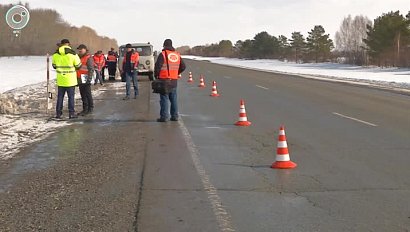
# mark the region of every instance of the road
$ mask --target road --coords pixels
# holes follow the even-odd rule
[[[0,211],[1,220],[0,231],[25,231],[29,229],[51,231],[295,231],[410,231],[410,97],[387,91],[338,83],[310,80],[293,76],[248,70],[196,61],[187,61],[188,71],[192,71],[196,82],[187,84],[187,72],[179,83],[180,110],[182,117],[181,122],[155,123],[158,112],[158,96],[148,93],[149,82],[141,82],[142,93],[138,100],[127,102],[120,100],[124,91],[118,84],[110,86],[98,102],[96,112],[93,116],[61,130],[47,140],[27,149],[12,161],[0,162]],[[291,170],[276,170],[269,168],[275,158],[278,130],[281,125],[285,126],[291,158],[299,167]],[[243,128],[232,125],[238,120],[239,100],[244,98],[251,127]],[[218,82],[219,98],[209,97],[212,79]],[[201,89],[197,87],[199,74],[204,74],[208,89]]]

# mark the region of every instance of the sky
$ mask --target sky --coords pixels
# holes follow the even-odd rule
[[[170,37],[174,42],[175,47],[186,45],[192,46],[216,43],[224,39],[229,39],[234,43],[238,40],[252,39],[257,32],[265,31],[274,36],[284,35],[289,38],[292,32],[299,31],[305,35],[316,25],[322,25],[332,38],[339,28],[343,18],[349,15],[363,15],[368,17],[372,20],[384,13],[398,10],[405,15],[410,11],[410,0],[200,0],[115,0],[72,0],[68,1],[56,0],[20,0],[24,3],[28,2],[31,8],[49,8],[57,10],[62,16],[64,20],[75,26],[86,25],[96,30],[98,34],[117,39],[119,45],[131,42],[151,42],[156,49],[161,49],[163,40]],[[1,4],[16,3],[20,1],[14,1],[0,0]]]

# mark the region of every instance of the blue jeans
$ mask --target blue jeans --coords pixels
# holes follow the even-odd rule
[[[57,103],[56,110],[56,114],[58,115],[62,115],[63,105],[64,97],[66,92],[67,92],[68,98],[68,107],[70,115],[73,115],[75,112],[75,108],[74,110],[75,105],[74,101],[75,93],[75,87],[60,87],[59,85],[58,90]]]
[[[134,95],[137,96],[138,96],[139,92],[138,89],[137,71],[135,71],[132,73],[127,72],[125,73],[126,85],[126,96],[130,96],[130,92],[131,82],[132,81],[134,89]]]
[[[177,92],[177,88],[175,86],[169,94],[161,94],[160,97],[160,106],[161,108],[160,113],[160,117],[163,119],[168,119],[169,117],[169,111],[171,115],[171,118],[173,118],[177,119],[179,115],[178,114]],[[170,112],[169,110],[169,101],[171,105]]]
[[[98,82],[99,80],[101,85],[102,83],[103,85],[102,72],[98,70],[97,70],[96,69],[96,73],[95,82],[93,83],[97,84]]]

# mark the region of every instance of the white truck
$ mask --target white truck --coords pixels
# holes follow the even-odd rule
[[[139,60],[138,71],[138,75],[148,75],[148,76],[151,81],[154,80],[155,55],[154,54],[153,46],[148,42],[149,43],[131,43],[132,48],[139,53],[140,58]],[[118,66],[121,73],[122,73],[123,64],[122,66],[122,64],[126,50],[125,45],[121,45],[119,48],[119,53]],[[121,81],[125,81],[123,77]]]

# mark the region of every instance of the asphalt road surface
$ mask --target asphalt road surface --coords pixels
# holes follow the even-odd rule
[[[0,162],[0,231],[315,231],[410,231],[410,97],[393,92],[343,84],[303,79],[299,77],[248,70],[196,61],[187,61],[188,69],[179,83],[181,122],[157,123],[158,110],[158,96],[149,93],[149,82],[140,82],[141,95],[137,100],[121,101],[124,91],[120,83],[108,86],[106,93],[99,98],[95,114],[61,130],[47,139],[23,151],[14,159]],[[295,170],[276,170],[269,167],[275,159],[278,130],[281,125],[285,126],[291,159],[299,165]],[[239,100],[244,98],[251,127],[243,128],[232,125],[238,120]],[[212,79],[218,82],[219,98],[209,97]],[[205,89],[198,89],[199,74],[203,74],[207,85]],[[188,70],[194,73],[195,84],[187,83]]]

